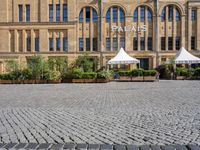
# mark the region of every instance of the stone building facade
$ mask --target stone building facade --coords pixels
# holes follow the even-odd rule
[[[0,11],[0,72],[5,72],[5,63],[10,59],[15,59],[21,63],[26,62],[30,55],[40,54],[45,57],[65,57],[70,64],[73,60],[86,51],[94,58],[100,59],[100,67],[105,66],[108,60],[115,56],[120,47],[124,47],[128,54],[141,60],[141,67],[147,69],[152,69],[174,56],[177,50],[182,46],[195,55],[200,56],[200,0],[1,0]]]

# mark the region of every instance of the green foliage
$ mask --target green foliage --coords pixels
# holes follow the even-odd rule
[[[20,69],[20,67],[17,61],[15,60],[8,60],[6,63],[6,71],[9,72],[16,71]]]
[[[106,79],[114,75],[112,75],[112,72],[108,71],[102,71],[97,73],[97,78],[102,79]]]
[[[118,71],[118,75],[121,76],[131,76],[131,71]]]
[[[143,76],[155,76],[157,72],[156,70],[144,70],[143,72]]]
[[[143,76],[143,71],[145,70],[141,69],[135,69],[131,71],[131,75],[134,77]]]
[[[185,77],[189,76],[189,74],[188,69],[184,68],[176,68],[176,75],[179,76],[185,76]]]
[[[44,74],[44,78],[42,79],[47,80],[60,80],[61,76],[60,77],[60,72],[52,70],[47,70]]]
[[[95,79],[97,77],[97,73],[93,72],[86,72],[82,73],[82,78],[85,79]]]
[[[52,57],[48,59],[48,65],[50,70],[54,70],[60,72],[62,74],[66,73],[68,65],[66,58],[62,57]]]
[[[200,68],[196,68],[194,72],[194,76],[196,77],[200,77]]]
[[[81,79],[82,77],[83,72],[81,71],[83,70],[79,69],[75,68],[77,69],[73,69],[67,72],[63,75],[62,79]]]

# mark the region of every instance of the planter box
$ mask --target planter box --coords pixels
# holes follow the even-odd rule
[[[144,81],[150,82],[154,82],[156,80],[156,76],[144,76]]]
[[[176,80],[185,80],[187,78],[184,76],[178,76],[177,75]]]
[[[12,80],[0,80],[0,84],[12,84]]]
[[[23,81],[16,80],[12,80],[12,84],[23,84]]]
[[[101,78],[103,79],[96,79],[96,83],[105,83],[109,82],[109,79],[105,79]]]
[[[120,76],[119,81],[131,81],[131,77],[129,76]]]
[[[47,80],[47,83],[52,84],[58,84],[62,82],[59,80]]]
[[[47,82],[47,80],[35,80],[35,84],[46,84]]]
[[[96,79],[84,79],[84,83],[96,83]]]
[[[139,76],[137,77],[132,77],[132,81],[137,82],[143,82],[144,79],[143,76]]]
[[[25,80],[24,79],[23,84],[35,84],[35,80]]]

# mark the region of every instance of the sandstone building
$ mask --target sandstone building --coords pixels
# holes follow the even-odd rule
[[[0,9],[0,72],[5,72],[5,62],[10,59],[15,59],[20,62],[26,62],[31,55],[39,54],[45,57],[66,57],[69,63],[73,61],[78,55],[88,51],[92,57],[100,59],[100,66],[106,66],[106,62],[116,54],[120,47],[124,47],[127,52],[132,56],[141,60],[141,67],[147,69],[152,69],[174,56],[176,52],[182,46],[195,55],[200,56],[200,0],[1,0]],[[137,28],[144,27],[145,24],[146,31]]]

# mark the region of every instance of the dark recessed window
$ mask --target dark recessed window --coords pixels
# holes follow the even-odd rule
[[[53,8],[53,4],[49,4],[49,21],[52,22],[53,22],[53,14],[54,16]]]
[[[145,39],[146,38],[142,37],[140,39],[140,48],[141,50],[145,50]]]
[[[137,8],[134,13],[134,22],[138,22],[138,8]]]
[[[143,22],[145,21],[145,7],[143,6],[141,7],[140,8],[140,21]]]
[[[120,21],[121,23],[125,22],[125,15],[124,11],[120,8]]]
[[[181,20],[181,16],[179,11],[180,10],[176,9],[176,21],[180,21]]]
[[[106,38],[106,50],[110,51],[111,46],[109,45],[111,45],[110,42],[110,38]]]
[[[195,37],[191,37],[191,49],[194,50],[195,50],[196,42],[195,43],[196,38]]]
[[[97,38],[93,38],[93,51],[97,51],[98,49],[98,45]]]
[[[19,22],[22,22],[23,20],[23,5],[18,5],[19,13]]]
[[[54,43],[53,38],[49,38],[49,51],[54,51]]]
[[[116,23],[117,23],[118,19],[118,8],[117,7],[113,7],[113,22]]]
[[[192,21],[195,21],[196,19],[196,10],[192,10],[192,16],[191,17]]]
[[[31,37],[28,36],[27,39],[27,51],[31,51]]]
[[[161,18],[161,22],[164,22],[166,19],[166,6],[162,11]]]
[[[60,51],[60,45],[61,47],[60,42],[60,38],[56,38],[56,50],[59,51]]]
[[[30,22],[30,5],[26,5],[26,22]]]
[[[173,21],[173,6],[169,6],[168,9],[168,20],[169,22]]]
[[[110,8],[107,12],[106,17],[106,22],[110,22],[110,16],[111,12],[110,14],[111,9]]]
[[[63,22],[67,22],[68,20],[68,5],[67,4],[63,4]]]
[[[133,42],[133,50],[138,50],[138,37],[134,37]]]
[[[67,52],[68,50],[68,39],[69,38],[65,37],[63,39],[63,51]]]
[[[56,4],[56,22],[59,22],[60,20],[60,4]]]
[[[118,45],[118,41],[117,37],[114,37],[113,40],[113,50],[116,51],[117,51]]]
[[[90,51],[90,38],[86,38],[86,51]]]
[[[173,50],[173,38],[172,37],[168,37],[168,50]]]
[[[79,38],[79,51],[84,51],[84,43],[83,38]]]
[[[125,37],[120,37],[120,48],[124,48],[125,50]]]
[[[161,50],[166,50],[166,38],[165,37],[161,37]]]
[[[147,12],[148,10],[148,21],[151,22],[152,22],[153,18],[152,11],[148,8]]]
[[[152,51],[152,43],[153,45],[152,41],[152,37],[148,37],[148,50]]]
[[[176,50],[179,50],[180,48],[180,37],[176,37]]]
[[[90,7],[86,7],[86,22],[90,22]]]
[[[36,37],[35,40],[35,51],[38,52],[39,52],[39,45],[40,45],[39,41],[39,37]]]
[[[93,22],[98,22],[98,17],[97,13],[95,9],[93,9]]]

